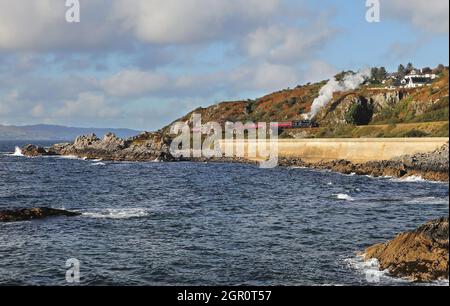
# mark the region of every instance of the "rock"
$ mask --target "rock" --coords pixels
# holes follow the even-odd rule
[[[449,219],[447,217],[429,222],[413,231],[400,234],[394,239],[386,243],[375,245],[366,249],[364,255],[366,260],[376,258],[379,262],[381,270],[386,270],[394,277],[406,278],[418,282],[425,282],[442,279],[448,279],[449,275],[449,268],[448,264],[449,256]]]
[[[78,149],[82,149],[86,147],[91,146],[100,141],[100,140],[95,134],[92,134],[88,135],[84,135],[77,137],[73,145],[74,148]]]
[[[28,144],[21,148],[22,154],[29,157],[44,156],[49,155],[53,155],[53,153],[52,152],[48,152],[45,148],[37,146],[30,144]]]
[[[101,140],[94,134],[77,137],[73,144],[57,144],[52,146],[48,151],[59,155],[73,155],[81,158],[94,159],[100,159],[114,161],[152,161],[156,160],[163,161],[172,161],[176,159],[170,153],[170,143],[171,139],[166,137],[160,132],[149,133],[145,132],[137,136],[124,140],[111,133],[107,133]]]
[[[0,211],[0,222],[12,222],[25,221],[50,217],[66,216],[69,217],[82,215],[76,212],[72,212],[64,210],[41,207],[42,208],[21,209]]]

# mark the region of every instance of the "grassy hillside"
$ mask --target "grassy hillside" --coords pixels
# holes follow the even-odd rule
[[[427,86],[410,89],[395,87],[386,88],[378,85],[366,84],[353,91],[335,93],[331,102],[318,113],[316,119],[320,125],[320,129],[310,131],[306,130],[299,131],[295,137],[397,137],[418,136],[448,136],[449,96],[449,71],[446,67],[433,82]],[[193,113],[202,114],[202,122],[214,121],[223,125],[226,121],[235,122],[277,122],[297,120],[302,119],[302,115],[308,113],[314,100],[319,94],[320,89],[325,85],[327,81],[323,81],[318,83],[302,85],[295,88],[278,91],[254,100],[224,102],[205,108],[199,108],[189,113],[176,121],[186,122],[190,120]],[[355,127],[355,121],[350,121],[351,116],[355,109],[355,105],[363,105],[364,124],[369,127]],[[290,131],[281,131],[283,137],[292,137]],[[420,124],[427,122],[441,122],[434,125]]]

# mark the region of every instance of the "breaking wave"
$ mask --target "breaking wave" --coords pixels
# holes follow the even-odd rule
[[[24,156],[20,147],[16,146],[15,149],[14,153],[5,152],[1,152],[4,154],[3,155],[7,156],[20,157],[24,157]]]
[[[95,166],[105,166],[106,164],[102,162],[95,162],[97,163],[93,163],[90,165]]]
[[[389,276],[387,270],[381,271],[379,268],[379,263],[377,259],[372,259],[365,261],[363,255],[359,255],[353,258],[344,259],[344,261],[350,268],[354,269],[359,273],[364,275],[367,282],[375,285],[381,283],[381,282],[385,283],[386,281],[395,282],[407,282],[406,280],[393,278]]]
[[[146,209],[138,208],[132,208],[128,209],[108,209],[89,212],[82,212],[82,215],[92,218],[97,218],[118,219],[126,219],[144,217],[149,215],[149,213]]]
[[[334,197],[339,200],[353,201],[354,200],[351,196],[347,194],[340,193],[338,194],[333,194]]]

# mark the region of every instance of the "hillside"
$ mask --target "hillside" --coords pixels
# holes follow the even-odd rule
[[[98,135],[103,135],[109,132],[113,132],[120,137],[127,138],[136,135],[139,131],[127,129],[92,128],[85,128],[69,127],[53,125],[41,125],[19,126],[8,126],[0,125],[0,140],[55,140],[57,141],[72,140],[81,135],[94,133]]]
[[[356,90],[334,93],[332,101],[318,113],[315,119],[320,124],[320,129],[302,130],[295,134],[295,130],[282,133],[282,137],[294,137],[298,138],[313,137],[331,137],[339,135],[341,137],[365,137],[364,133],[348,133],[357,126],[386,125],[392,128],[399,124],[410,123],[412,124],[403,126],[400,132],[372,134],[367,136],[373,137],[414,136],[448,136],[449,88],[449,70],[445,67],[431,84],[417,88],[406,88],[390,86],[382,86],[367,82]],[[319,91],[327,82],[323,81],[318,83],[304,85],[291,89],[287,89],[272,93],[254,100],[224,102],[204,108],[198,108],[177,120],[183,122],[189,121],[193,113],[201,114],[203,123],[213,121],[223,125],[226,121],[235,122],[277,122],[299,120],[310,111],[313,102],[319,95]],[[445,122],[431,129],[423,129],[412,123],[439,122]],[[422,129],[421,133],[415,133],[416,129]],[[168,126],[162,130],[168,132]],[[343,130],[348,130],[344,134]]]

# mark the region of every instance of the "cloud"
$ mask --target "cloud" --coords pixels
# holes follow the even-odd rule
[[[72,50],[98,49],[104,46],[114,44],[120,36],[121,32],[114,25],[114,21],[109,17],[110,13],[108,9],[109,0],[91,0],[82,3],[83,8],[82,17],[84,22],[73,24],[66,23],[65,16],[66,9],[64,0],[41,0],[37,1],[21,0],[0,0],[0,50],[23,51],[39,51]]]
[[[385,14],[389,17],[397,20],[409,22],[420,31],[425,31],[436,34],[449,34],[449,1],[445,0],[410,0],[406,1],[402,0],[390,0],[381,2],[382,14]]]
[[[263,1],[253,0],[185,0],[181,1],[173,0],[119,0],[114,2],[113,9],[114,17],[121,22],[121,27],[130,32],[141,41],[157,44],[175,44],[196,43],[221,39],[229,35],[235,34],[252,27],[277,12],[281,2],[280,0],[267,0]]]
[[[259,28],[249,34],[243,41],[243,47],[249,57],[254,58],[261,58],[269,61],[278,63],[282,62],[289,63],[310,57],[317,51],[323,48],[326,43],[334,37],[336,30],[332,28],[323,21],[318,21],[303,27],[285,26],[287,25],[277,24]]]
[[[99,50],[111,47],[128,49],[133,47],[135,43],[154,44],[192,44],[216,41],[251,30],[267,19],[278,13],[282,5],[282,0],[267,0],[263,1],[253,0],[148,0],[90,0],[81,2],[81,22],[70,24],[65,21],[66,8],[63,0],[41,0],[37,1],[21,0],[0,0],[0,50],[35,50],[39,51],[52,50]]]
[[[70,100],[64,101],[63,105],[59,108],[52,112],[52,117],[72,118],[74,117],[93,118],[97,118],[101,119],[106,118],[113,118],[119,116],[120,112],[120,109],[109,104],[105,101],[105,97],[102,95],[89,92],[85,92],[79,94],[76,100]]]
[[[113,96],[122,96],[126,97],[139,96],[146,93],[151,93],[166,88],[170,84],[170,80],[168,76],[159,73],[136,70],[124,70],[100,82],[105,92]]]

